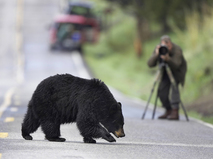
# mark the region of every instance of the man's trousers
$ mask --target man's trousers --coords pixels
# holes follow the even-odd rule
[[[175,109],[179,109],[180,97],[180,95],[178,87],[178,83],[176,80],[176,87],[174,87],[170,81],[170,80],[166,72],[167,71],[164,71],[161,81],[158,88],[158,96],[160,99],[162,103],[166,110],[171,110],[172,108]]]

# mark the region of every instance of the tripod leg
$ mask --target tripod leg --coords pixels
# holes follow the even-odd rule
[[[157,94],[154,107],[153,112],[152,118],[153,120],[155,115],[157,103],[158,97],[158,92]]]
[[[175,81],[174,77],[173,77],[171,69],[167,66],[169,65],[166,65],[166,70],[170,80],[175,89],[179,89],[178,88]],[[186,111],[183,104],[181,100],[180,101],[181,105],[185,115],[187,121],[189,121]]]
[[[188,116],[186,112],[185,108],[181,100],[180,102],[185,115],[187,121],[189,121]]]
[[[148,106],[152,95],[152,91],[150,95],[150,96],[146,105],[144,112],[142,116],[142,119],[144,119]]]
[[[151,93],[149,97],[148,101],[143,114],[142,117],[142,119],[144,119],[148,106],[152,95],[156,84],[156,82],[155,80],[153,87],[151,91]]]

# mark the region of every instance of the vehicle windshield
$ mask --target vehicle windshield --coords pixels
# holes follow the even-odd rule
[[[70,37],[72,33],[74,29],[74,28],[73,24],[67,23],[62,24],[64,23],[60,24],[58,30],[57,35],[58,39],[61,39],[59,40],[67,38],[69,35]]]
[[[59,25],[57,33],[57,37],[59,40],[60,41],[65,40],[63,39],[71,38],[73,33],[77,31],[81,31],[82,27],[83,26],[79,24],[65,23],[59,23],[61,24],[57,24]]]

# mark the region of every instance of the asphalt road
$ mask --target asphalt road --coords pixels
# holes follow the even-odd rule
[[[44,135],[40,129],[33,134],[34,141],[26,141],[21,136],[21,124],[27,108],[27,104],[38,83],[43,79],[51,75],[64,73],[68,73],[85,78],[92,78],[83,64],[82,58],[78,52],[66,53],[68,52],[50,52],[48,46],[48,31],[47,29],[52,17],[57,13],[59,1],[55,0],[1,0],[0,3],[0,97],[0,159],[25,159],[37,158],[42,159],[53,158],[88,159],[107,159],[105,158],[113,159],[122,158],[133,159],[144,158],[148,159],[152,158],[181,159],[185,158],[198,159],[208,159],[213,158],[213,126],[190,118],[190,122],[187,122],[183,115],[180,121],[155,120],[151,120],[152,107],[149,107],[145,120],[141,120],[141,116],[144,110],[145,102],[127,97],[114,89],[110,88],[115,98],[123,104],[123,112],[125,120],[125,124],[124,128],[126,136],[124,138],[116,139],[117,143],[109,143],[102,139],[98,139],[96,144],[84,144],[75,124],[66,124],[61,127],[61,133],[62,137],[66,138],[66,142],[62,143],[49,142],[44,139]],[[163,111],[158,108],[156,116]]]

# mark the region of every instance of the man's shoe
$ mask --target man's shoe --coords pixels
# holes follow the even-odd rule
[[[166,118],[169,120],[179,120],[179,109],[172,109],[171,114]]]
[[[171,110],[166,110],[164,114],[158,117],[158,119],[167,119],[167,117],[171,114]]]

